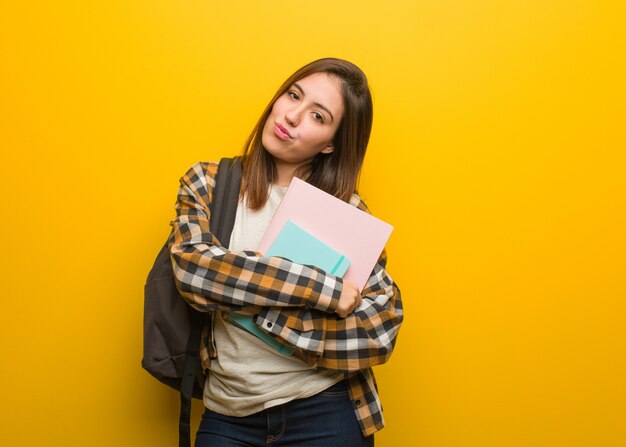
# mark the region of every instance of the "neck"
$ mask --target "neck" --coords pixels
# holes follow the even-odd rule
[[[274,182],[277,186],[289,186],[297,170],[305,164],[289,164],[275,158],[274,161],[275,163],[277,176]]]

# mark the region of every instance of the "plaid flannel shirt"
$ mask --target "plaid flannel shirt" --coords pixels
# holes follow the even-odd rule
[[[344,319],[335,314],[343,284],[342,279],[317,268],[294,263],[279,257],[266,257],[254,251],[233,252],[225,249],[209,229],[210,209],[217,163],[198,162],[181,178],[176,207],[177,217],[169,223],[173,228],[170,240],[170,249],[177,287],[189,304],[198,310],[208,312],[234,310],[255,315],[255,323],[284,343],[295,346],[297,355],[315,367],[346,373],[350,397],[364,436],[369,436],[383,427],[384,421],[372,367],[387,361],[393,350],[403,316],[400,291],[385,269],[386,257],[384,250],[362,292],[363,301],[360,307]],[[214,356],[210,331],[205,331],[201,357],[204,366],[210,368],[210,358]],[[363,211],[370,212],[355,193],[350,203]]]

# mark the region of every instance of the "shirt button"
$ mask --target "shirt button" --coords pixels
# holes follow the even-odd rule
[[[356,405],[357,407],[361,405],[361,401],[357,399],[354,403],[355,403],[355,407]]]
[[[273,324],[271,322],[267,322],[266,325],[267,328],[271,328]]]

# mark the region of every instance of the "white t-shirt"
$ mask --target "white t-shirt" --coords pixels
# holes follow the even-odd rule
[[[225,415],[241,417],[297,399],[309,397],[318,393],[331,386],[344,378],[342,373],[317,370],[296,357],[283,355],[267,344],[245,330],[226,321],[221,313],[216,313],[214,320],[214,339],[218,357],[211,362],[211,367],[204,390],[204,405],[211,410]],[[267,203],[259,211],[253,211],[246,207],[243,201],[239,202],[229,247],[230,251],[239,251],[247,249],[256,250],[272,218],[288,187],[271,186]]]

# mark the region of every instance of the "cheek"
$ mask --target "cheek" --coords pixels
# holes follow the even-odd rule
[[[282,113],[285,106],[284,101],[282,97],[281,97],[276,100],[276,101],[272,107],[270,114],[270,116],[272,115],[276,116]]]
[[[264,131],[268,131],[272,129],[274,123],[277,119],[276,118],[280,112],[279,113],[280,106],[276,103],[275,103],[270,112],[265,122],[264,128]]]
[[[334,139],[335,132],[334,128],[333,130],[328,129],[324,129],[324,131],[319,133],[318,137],[320,141],[324,142],[325,144],[332,143]]]
[[[266,121],[262,129],[261,135],[264,137],[267,133],[268,135],[271,119],[271,115]]]
[[[305,135],[301,134],[301,141],[308,147],[310,151],[316,153],[325,148],[328,144],[332,142],[332,133],[326,132],[321,132],[317,131],[308,132]]]

